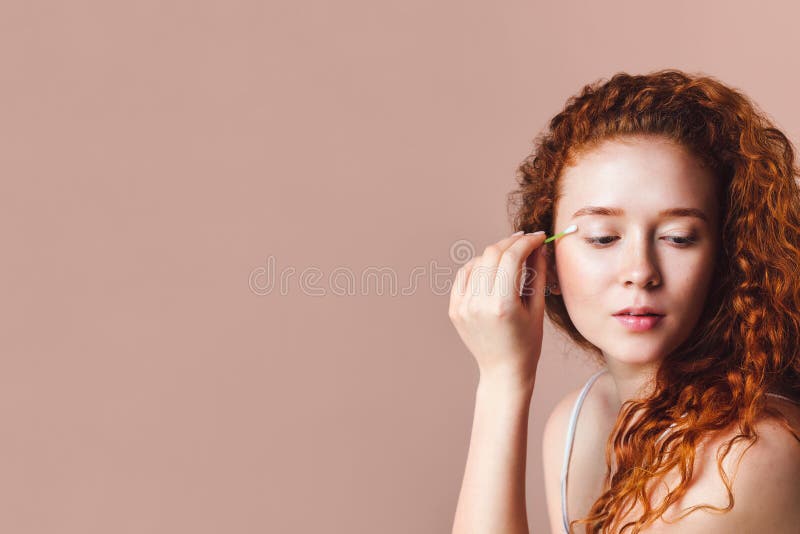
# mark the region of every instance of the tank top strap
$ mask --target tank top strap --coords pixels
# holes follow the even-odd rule
[[[565,445],[565,449],[561,473],[561,482],[560,486],[561,492],[561,499],[562,517],[565,533],[569,534],[569,525],[567,509],[567,479],[568,471],[574,438],[575,430],[579,413],[584,400],[589,390],[595,381],[608,370],[604,368],[590,376],[581,391],[573,406],[570,417]]]
[[[790,398],[783,395],[778,394],[774,393],[766,393],[766,395],[774,397],[780,398],[796,405],[800,406],[800,402],[796,400]]]

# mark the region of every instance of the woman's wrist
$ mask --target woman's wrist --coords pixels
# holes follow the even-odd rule
[[[491,394],[505,394],[515,396],[527,396],[529,399],[533,392],[535,381],[535,372],[527,372],[517,369],[510,369],[501,368],[488,371],[481,371],[479,381],[478,388],[483,390]]]

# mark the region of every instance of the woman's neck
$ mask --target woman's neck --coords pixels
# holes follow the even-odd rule
[[[612,379],[611,396],[610,402],[615,403],[617,408],[621,408],[622,404],[629,400],[646,398],[652,392],[656,372],[660,362],[644,364],[630,364],[606,357],[606,366]]]
[[[646,364],[630,364],[605,356],[606,370],[611,378],[608,390],[608,401],[617,412],[625,402],[629,400],[646,398],[653,392],[655,375],[661,362]],[[797,393],[781,384],[776,384],[767,391],[788,398],[796,402]]]

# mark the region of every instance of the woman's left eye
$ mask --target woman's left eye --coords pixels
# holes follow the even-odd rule
[[[684,247],[689,246],[695,243],[697,239],[692,236],[668,236],[667,239],[674,239],[679,241],[673,241],[674,244]]]
[[[596,245],[605,245],[611,243],[603,240],[609,239],[613,239],[615,237],[613,236],[601,236],[599,237],[589,237],[585,238],[585,241],[591,244]]]

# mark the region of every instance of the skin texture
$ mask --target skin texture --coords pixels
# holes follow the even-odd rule
[[[556,279],[572,321],[581,334],[602,350],[616,387],[616,402],[620,405],[629,398],[646,394],[648,380],[665,354],[686,339],[699,318],[708,290],[717,248],[719,225],[718,200],[714,178],[693,156],[680,146],[663,139],[642,137],[608,141],[579,157],[575,165],[565,169],[560,184],[561,197],[556,206],[555,229],[560,230],[576,222],[579,230],[554,242],[556,271],[547,277]],[[651,305],[666,314],[655,328],[644,332],[629,332],[612,314],[625,306]],[[624,215],[586,215],[573,218],[574,213],[585,205],[621,208]],[[659,216],[660,211],[677,207],[697,208],[707,215],[707,221],[685,216]],[[587,243],[586,238],[603,238],[597,244]],[[687,244],[685,237],[692,237],[695,242]]]

